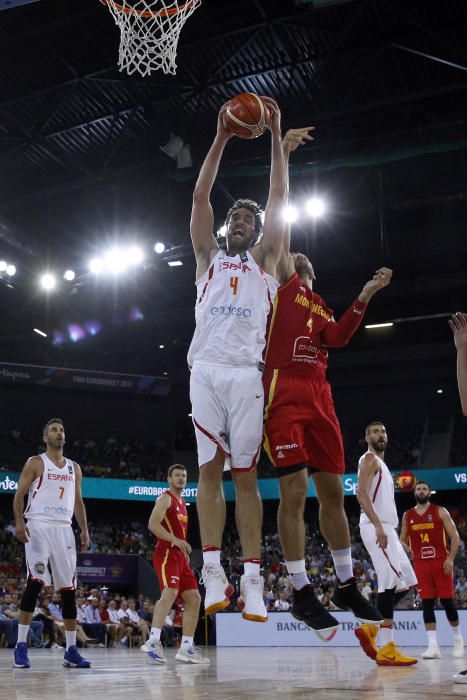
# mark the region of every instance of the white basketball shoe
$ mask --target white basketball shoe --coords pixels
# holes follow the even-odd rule
[[[261,576],[250,575],[248,576],[244,574],[241,578],[240,585],[240,591],[241,595],[237,603],[238,607],[242,610],[242,615],[244,619],[251,621],[262,622],[266,622],[268,617],[267,612],[263,598],[264,580]]]
[[[229,606],[230,602],[230,596],[234,593],[234,588],[228,581],[224,571],[220,564],[204,564],[202,572],[202,578],[200,582],[204,584],[205,588],[205,611],[207,615],[211,615]]]
[[[464,642],[463,637],[460,635],[454,637],[453,642],[452,656],[455,658],[463,658],[464,656]]]
[[[422,659],[438,659],[442,658],[441,652],[437,642],[430,641],[426,650],[426,651],[422,653]]]

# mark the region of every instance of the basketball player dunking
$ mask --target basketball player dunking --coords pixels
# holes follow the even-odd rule
[[[62,419],[52,418],[46,424],[43,431],[43,440],[47,447],[45,453],[28,459],[22,471],[13,504],[17,538],[24,543],[28,576],[26,587],[21,600],[18,630],[18,640],[14,653],[14,667],[19,668],[29,668],[26,639],[38,596],[44,584],[51,585],[48,567],[50,563],[55,590],[60,590],[66,643],[63,665],[67,667],[88,668],[92,665],[79,654],[76,644],[77,611],[75,599],[76,567],[76,545],[71,523],[74,514],[81,530],[81,542],[83,551],[89,547],[89,538],[86,514],[81,492],[82,474],[79,465],[64,456],[65,433]],[[29,490],[27,509],[24,511],[24,497]]]
[[[224,149],[231,135],[224,125],[225,106],[220,110],[216,136],[201,169],[194,191],[191,224],[191,234],[197,265],[196,279],[197,297],[195,313],[196,329],[188,354],[188,363],[191,368],[190,393],[200,469],[197,503],[203,552],[203,577],[206,589],[205,606],[208,615],[228,606],[232,589],[220,564],[220,553],[226,514],[222,485],[222,472],[230,464],[236,491],[236,520],[244,556],[244,574],[241,580],[241,593],[245,603],[242,616],[248,620],[265,622],[267,614],[262,595],[263,587],[260,571],[262,509],[256,481],[256,464],[262,440],[264,394],[262,383],[262,358],[265,342],[267,318],[278,286],[276,266],[282,250],[285,231],[283,210],[287,197],[281,138],[279,107],[271,98],[263,98],[271,112],[272,157],[269,195],[265,212],[263,237],[260,207],[250,200],[237,200],[226,215],[227,251],[220,250],[213,233],[214,219],[210,196]],[[307,129],[302,129],[299,140],[310,139]]]
[[[427,481],[418,481],[414,491],[416,506],[403,514],[400,540],[410,547],[415,571],[418,581],[418,591],[422,600],[424,621],[428,639],[428,647],[421,657],[425,659],[441,658],[441,653],[437,642],[436,631],[435,606],[436,599],[440,600],[453,631],[453,658],[464,658],[464,645],[459,622],[459,616],[453,601],[454,590],[453,579],[454,559],[459,547],[460,538],[455,525],[447,510],[430,502],[431,489]]]
[[[359,460],[357,498],[362,509],[360,520],[360,532],[362,540],[371,558],[378,580],[378,608],[385,619],[379,631],[381,647],[377,649],[378,626],[363,623],[355,632],[365,653],[379,665],[386,666],[408,666],[417,663],[416,659],[403,654],[393,642],[393,627],[394,607],[397,600],[396,593],[401,593],[417,584],[417,579],[397,534],[398,518],[394,495],[394,484],[392,476],[383,458],[388,441],[385,426],[379,421],[374,421],[366,427],[365,438],[369,449]]]
[[[188,521],[188,513],[182,493],[186,485],[187,473],[184,466],[176,464],[169,467],[167,479],[169,486],[168,490],[158,498],[149,520],[148,528],[157,538],[153,561],[160,585],[161,596],[154,609],[150,638],[141,648],[156,663],[165,664],[166,660],[160,639],[165,620],[177,598],[181,596],[184,601],[182,643],[175,657],[179,661],[196,664],[208,664],[209,660],[201,655],[200,651],[195,647],[193,639],[198,619],[201,599],[196,578],[189,564],[190,546],[187,541]]]

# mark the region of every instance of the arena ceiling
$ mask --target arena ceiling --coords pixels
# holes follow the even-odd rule
[[[374,269],[384,263],[395,269],[393,286],[377,301],[375,320],[444,313],[465,304],[466,274],[467,164],[467,8],[464,0],[314,0],[234,0],[204,0],[182,30],[175,76],[128,77],[117,70],[118,32],[106,7],[97,0],[38,0],[12,7],[14,0],[0,14],[1,95],[0,100],[0,256],[14,260],[18,269],[12,289],[0,286],[0,298],[6,317],[2,348],[30,330],[32,320],[52,328],[58,316],[92,310],[105,315],[122,297],[142,304],[157,333],[184,338],[191,334],[194,268],[188,232],[193,182],[215,131],[217,109],[230,97],[245,90],[273,96],[281,106],[283,127],[316,125],[316,141],[295,154],[291,169],[291,199],[297,201],[313,192],[326,196],[330,206],[329,216],[316,224],[301,219],[294,228],[293,246],[311,253],[318,275],[318,289],[341,311]],[[103,283],[98,289],[84,276],[72,292],[47,298],[37,289],[36,278],[43,269],[85,269],[88,259],[107,242],[128,237],[145,245],[148,251],[157,239],[166,242],[185,263],[181,269],[168,269],[166,259],[152,257],[144,273],[107,293]],[[250,142],[230,141],[213,197],[218,224],[235,197],[249,195],[264,204],[267,196],[269,136]],[[194,167],[181,168],[160,149],[174,132],[190,147]],[[445,319],[441,331],[423,325],[427,340],[444,337]]]

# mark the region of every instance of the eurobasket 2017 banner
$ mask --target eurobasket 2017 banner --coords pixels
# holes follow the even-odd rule
[[[164,492],[167,488],[167,482],[150,482],[108,478],[104,479],[99,478],[85,477],[83,481],[83,497],[88,498],[115,500],[152,501]],[[434,490],[455,490],[467,488],[467,467],[420,470],[412,472],[405,471],[393,472],[396,487],[402,491],[410,490],[418,479],[427,479]],[[274,499],[279,499],[279,484],[277,479],[271,478],[258,480],[260,493],[263,500]],[[18,487],[19,473],[15,472],[0,471],[0,494],[14,493]],[[342,476],[345,495],[356,495],[357,474],[347,474]],[[187,502],[196,502],[197,490],[197,482],[188,482],[183,495]],[[225,498],[229,501],[235,500],[233,481],[224,481]],[[317,497],[311,478],[307,497]]]

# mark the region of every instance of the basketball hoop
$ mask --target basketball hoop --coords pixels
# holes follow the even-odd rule
[[[180,33],[187,19],[201,3],[201,0],[119,0],[100,0],[103,4],[107,5],[121,33],[118,64],[121,71],[125,70],[129,76],[138,71],[143,77],[150,75],[152,71],[160,69],[165,73],[176,74],[176,55]]]

